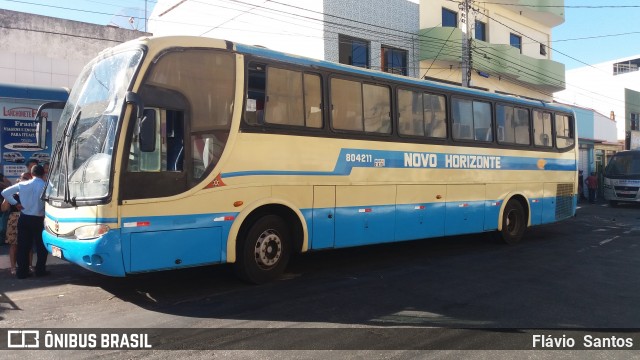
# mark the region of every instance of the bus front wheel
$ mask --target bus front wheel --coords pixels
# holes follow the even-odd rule
[[[244,280],[252,283],[259,284],[273,280],[282,274],[288,262],[291,250],[290,231],[283,219],[276,215],[266,215],[257,219],[244,234],[243,238],[239,238],[237,255],[235,267],[237,275]]]
[[[508,244],[514,244],[519,242],[522,238],[526,229],[526,219],[524,210],[520,202],[516,200],[510,200],[506,205],[504,210],[502,222],[502,229],[499,234],[502,241]]]

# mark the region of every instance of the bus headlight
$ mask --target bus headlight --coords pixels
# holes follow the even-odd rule
[[[111,229],[107,225],[101,224],[97,224],[95,225],[89,225],[80,227],[74,230],[74,236],[79,240],[87,240],[96,238],[101,236],[107,233]]]

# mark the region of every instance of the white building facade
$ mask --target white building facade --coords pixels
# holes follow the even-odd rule
[[[561,102],[591,108],[616,120],[617,124],[617,131],[616,136],[618,140],[626,139],[628,149],[630,137],[640,138],[640,55],[637,56],[619,59],[567,71],[566,77],[567,81],[566,90],[555,93],[555,99]],[[600,132],[595,135],[602,137]]]
[[[0,83],[71,88],[83,67],[101,51],[107,48],[144,35],[143,32],[31,14],[0,9],[0,51]]]

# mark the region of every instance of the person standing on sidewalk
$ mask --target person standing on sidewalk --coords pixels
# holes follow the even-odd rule
[[[6,227],[6,242],[9,246],[10,271],[12,275],[16,276],[17,237],[17,226],[20,214],[20,210],[15,206],[10,205],[7,200],[4,200],[0,206],[0,210],[9,213],[8,221]],[[18,181],[25,181],[30,179],[32,175],[26,173],[22,173]],[[20,203],[19,194],[12,196]],[[29,264],[31,264],[32,256],[31,250],[29,253]]]
[[[596,191],[598,186],[598,180],[595,172],[592,172],[590,176],[589,175],[585,181],[587,185],[588,189],[589,199],[589,203],[594,204],[595,202]]]
[[[30,276],[29,269],[29,253],[35,241],[37,252],[37,259],[35,271],[35,276],[44,276],[50,274],[46,269],[46,264],[48,253],[44,245],[42,238],[42,233],[44,226],[44,201],[40,198],[46,185],[43,179],[44,171],[43,167],[39,165],[34,165],[31,170],[32,179],[18,183],[2,191],[2,196],[12,205],[16,206],[21,212],[18,222],[18,234],[17,265],[16,278],[23,279]],[[19,193],[20,199],[20,204],[15,200],[13,195]]]

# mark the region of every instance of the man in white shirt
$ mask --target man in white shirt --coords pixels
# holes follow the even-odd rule
[[[46,269],[46,264],[48,253],[44,245],[42,237],[42,233],[44,226],[44,202],[41,198],[45,185],[43,178],[44,174],[44,168],[39,165],[34,165],[31,170],[32,179],[18,183],[3,190],[1,194],[10,204],[15,206],[22,212],[18,221],[18,231],[17,266],[16,277],[19,279],[30,277],[29,268],[30,261],[29,256],[29,252],[35,242],[37,250],[37,260],[35,272],[35,276],[44,276],[50,274]],[[18,194],[20,199],[19,204],[14,198],[13,194]]]

